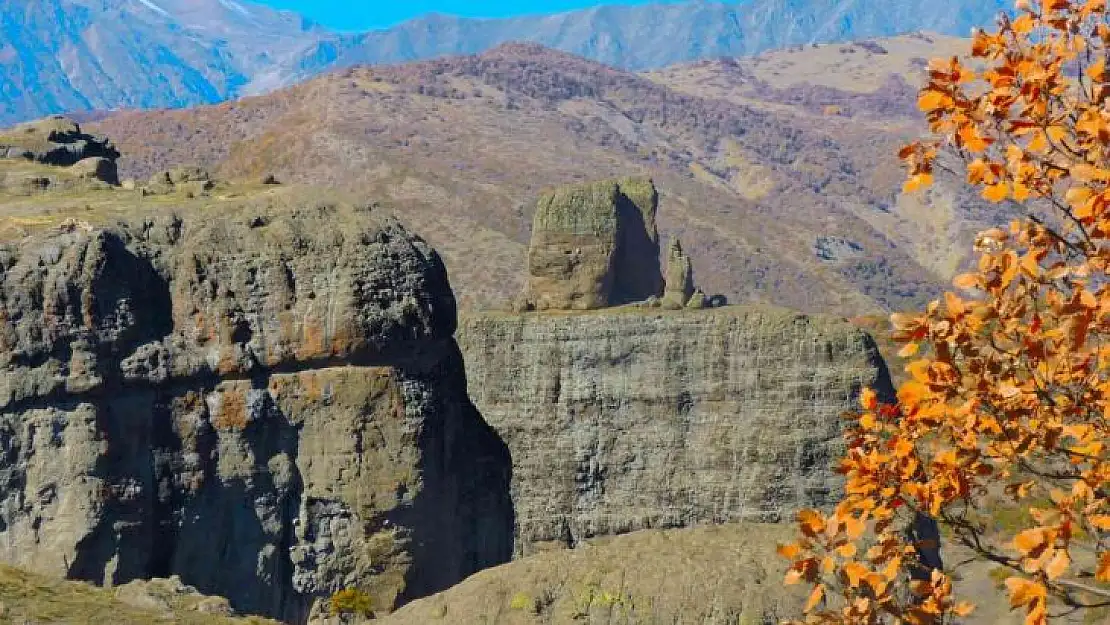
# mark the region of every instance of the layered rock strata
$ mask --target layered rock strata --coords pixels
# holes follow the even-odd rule
[[[168,195],[115,226],[94,221],[101,215],[135,214],[100,197],[84,223],[71,221],[0,243],[0,559],[41,572],[109,584],[174,575],[203,593],[226,596],[235,610],[304,622],[321,599],[342,588],[363,588],[381,609],[447,587],[473,572],[511,556],[512,526],[508,450],[467,399],[461,356],[454,341],[456,307],[443,265],[433,250],[389,219],[310,191],[276,190],[202,202]]]
[[[510,448],[513,461],[512,491],[516,514],[517,556],[553,545],[574,546],[587,537],[626,533],[641,529],[737,521],[781,521],[803,507],[830,505],[843,487],[833,467],[843,449],[841,413],[855,407],[860,387],[873,385],[888,397],[892,394],[888,374],[871,337],[844,321],[778,310],[729,307],[714,310],[669,312],[627,308],[592,313],[498,314],[467,315],[461,321],[458,339],[466,359],[470,397]]]

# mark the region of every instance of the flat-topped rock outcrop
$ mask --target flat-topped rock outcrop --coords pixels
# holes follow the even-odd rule
[[[738,521],[787,521],[799,508],[831,505],[843,486],[834,466],[843,449],[841,413],[856,407],[860,388],[873,385],[889,397],[893,393],[886,368],[870,336],[842,320],[773,309],[728,307],[711,310],[660,311],[626,308],[584,313],[468,314],[461,319],[458,339],[466,360],[469,395],[509,447],[513,461],[512,489],[516,518],[518,556],[552,545],[573,546],[590,537],[626,533],[642,529]]]
[[[508,450],[466,397],[462,360],[454,340],[456,307],[444,266],[432,248],[378,211],[312,190],[225,188],[207,199],[176,191],[149,197],[119,189],[96,192],[69,210],[67,196],[15,198],[0,204],[0,481],[0,559],[39,572],[104,583],[174,575],[203,593],[226,596],[235,610],[303,623],[326,596],[342,588],[362,588],[380,609],[445,588],[475,571],[509,559],[513,547]]]

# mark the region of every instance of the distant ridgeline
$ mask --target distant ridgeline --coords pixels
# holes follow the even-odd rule
[[[0,125],[67,111],[196,106],[262,93],[344,66],[404,62],[447,55],[479,53],[511,41],[533,42],[629,70],[641,70],[701,59],[754,54],[791,45],[865,39],[922,30],[966,37],[970,28],[991,23],[999,11],[1011,9],[1009,0],[870,0],[836,3],[814,0],[784,3],[779,0],[655,3],[636,6],[607,5],[553,15],[532,15],[503,19],[469,19],[437,14],[424,16],[387,29],[355,34],[334,32],[295,14],[247,1],[158,0],[81,2],[41,0],[39,10],[25,13],[27,2],[0,2],[0,39],[12,53],[0,56]],[[73,59],[61,62],[59,50],[73,50]]]

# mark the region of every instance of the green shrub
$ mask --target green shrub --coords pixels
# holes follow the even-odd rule
[[[368,594],[358,589],[349,588],[338,591],[331,596],[329,602],[329,611],[331,616],[355,615],[368,617],[372,615],[372,599]]]

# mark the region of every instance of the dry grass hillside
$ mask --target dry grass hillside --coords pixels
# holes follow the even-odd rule
[[[730,524],[677,530],[648,530],[590,543],[577,549],[542,553],[476,574],[450,590],[412,603],[383,619],[368,622],[386,625],[581,625],[770,625],[798,617],[807,592],[800,586],[783,586],[786,562],[775,553],[776,544],[794,539],[788,525]],[[977,604],[976,610],[957,625],[1021,625],[1024,615],[1010,609],[1004,587],[1005,569],[991,563],[971,561],[966,551],[948,546],[942,552],[958,593]],[[1060,625],[1103,625],[1110,621],[1110,609],[1067,611],[1061,608]],[[1015,514],[1002,506],[991,524],[1010,531]]]
[[[33,574],[5,565],[0,565],[0,624],[5,625],[154,625],[279,625],[274,621],[255,617],[239,618],[226,615],[227,602],[219,598],[202,596],[175,580],[155,580],[148,582],[136,582],[112,589],[100,588],[81,582],[64,581]]]
[[[797,615],[806,595],[801,588],[781,585],[786,563],[775,554],[775,542],[790,540],[789,526],[749,524],[706,527],[682,530],[649,530],[598,541],[570,550],[546,552],[476,574],[451,590],[413,603],[380,621],[386,625],[486,624],[491,625],[569,625],[575,623],[635,625],[761,625]]]
[[[901,196],[902,174],[893,156],[900,143],[920,131],[914,89],[921,59],[951,49],[960,43],[922,35],[860,44],[802,49],[734,61],[699,63],[641,76],[533,45],[509,44],[483,54],[395,66],[347,69],[267,96],[185,111],[124,113],[90,125],[112,137],[125,153],[122,176],[144,177],[171,164],[191,162],[218,168],[223,176],[256,178],[270,172],[283,180],[326,184],[368,197],[384,198],[400,218],[442,250],[464,308],[501,307],[520,289],[534,197],[546,186],[619,175],[650,174],[662,191],[662,236],[680,236],[695,260],[696,279],[709,291],[727,294],[732,301],[766,303],[852,315],[916,307],[942,287],[967,254],[970,232],[999,218],[953,184],[943,183],[923,197]]]

